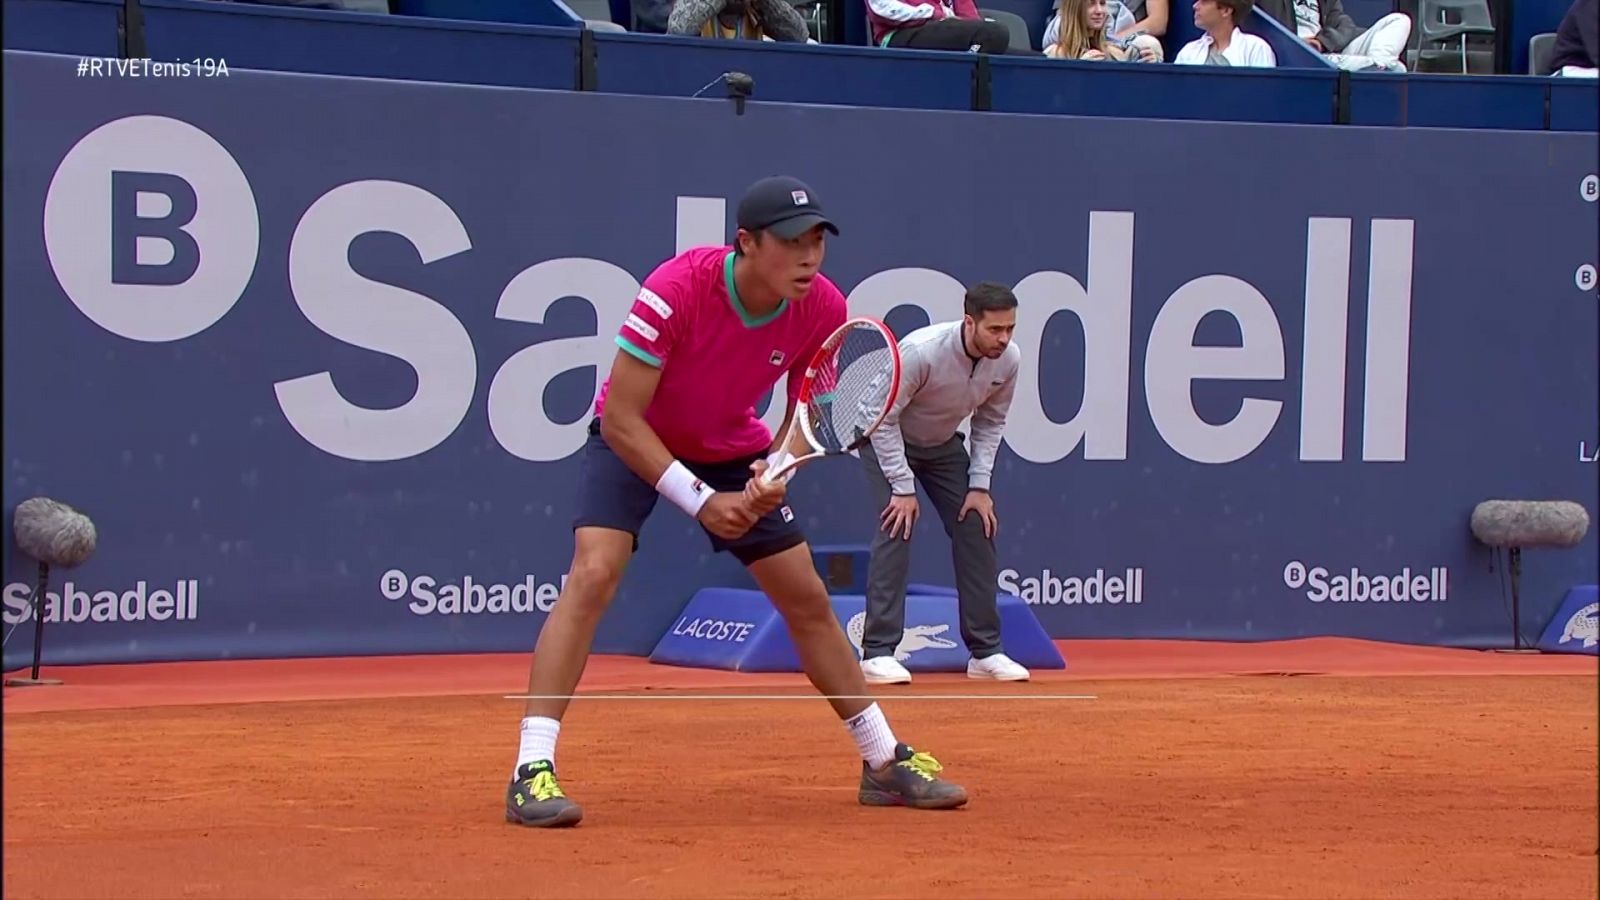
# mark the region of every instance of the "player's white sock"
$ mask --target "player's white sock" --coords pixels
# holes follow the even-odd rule
[[[878,705],[874,703],[860,713],[846,720],[845,724],[858,746],[861,756],[872,769],[880,768],[894,758],[897,741]]]
[[[560,727],[560,721],[546,717],[524,717],[521,722],[521,736],[517,767],[540,760],[549,760],[553,767],[555,760],[555,747]]]

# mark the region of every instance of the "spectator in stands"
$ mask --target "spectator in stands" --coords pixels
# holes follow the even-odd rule
[[[1407,71],[1401,58],[1410,36],[1412,21],[1406,14],[1396,12],[1385,15],[1364,32],[1346,13],[1340,0],[1258,0],[1261,10],[1295,33],[1306,43],[1339,68],[1355,71],[1373,68],[1402,72]]]
[[[1006,54],[1009,49],[1009,31],[1004,25],[981,17],[973,0],[866,0],[868,21],[873,43],[881,47],[935,50],[971,51],[989,54]],[[1019,48],[1016,53],[1032,54],[1028,48]]]
[[[1135,18],[1127,6],[1120,0],[1106,0],[1106,8],[1107,30],[1109,34],[1118,35],[1128,31],[1134,31]],[[1051,18],[1045,29],[1042,45],[1047,48],[1058,42],[1061,19],[1061,8],[1062,0],[1056,0]]]
[[[1575,0],[1558,28],[1550,62],[1553,74],[1565,77],[1596,77],[1600,70],[1600,0]]]
[[[677,0],[670,13],[666,30],[670,34],[719,38],[770,39],[774,41],[804,43],[810,38],[809,31],[802,16],[787,0]]]
[[[1126,7],[1132,20],[1125,26],[1121,24],[1123,20],[1113,11],[1112,37],[1119,39],[1126,39],[1141,33],[1160,38],[1166,34],[1169,22],[1170,8],[1170,0],[1128,0]]]
[[[1196,0],[1193,4],[1195,25],[1205,33],[1199,38],[1186,44],[1174,58],[1174,64],[1246,67],[1276,67],[1275,53],[1263,38],[1241,31],[1237,26],[1252,9],[1252,0]]]
[[[1058,59],[1099,61],[1106,60],[1144,62],[1161,62],[1165,55],[1159,40],[1149,35],[1137,35],[1130,42],[1108,37],[1113,26],[1110,4],[1115,3],[1121,15],[1131,24],[1133,15],[1117,0],[1061,0],[1056,14],[1047,27],[1044,37],[1045,56]],[[1068,23],[1063,27],[1063,17]]]
[[[630,0],[633,22],[632,30],[638,33],[663,34],[667,31],[669,17],[674,5],[672,0]]]

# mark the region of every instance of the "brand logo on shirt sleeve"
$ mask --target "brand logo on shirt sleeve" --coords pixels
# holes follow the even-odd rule
[[[660,336],[658,330],[635,315],[630,313],[625,320],[625,325],[647,340],[653,342]]]
[[[670,318],[673,313],[672,307],[668,304],[657,294],[648,288],[641,288],[636,300],[643,303],[659,315],[664,320]]]

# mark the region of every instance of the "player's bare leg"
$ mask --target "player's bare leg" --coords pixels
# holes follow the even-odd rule
[[[554,756],[560,721],[585,668],[598,624],[614,596],[632,552],[633,536],[625,531],[584,526],[575,530],[575,551],[568,578],[538,637],[530,671],[528,695],[539,698],[526,701],[517,767],[507,794],[506,820],[520,824],[547,827],[573,826],[582,819],[582,809],[565,797],[555,777]]]
[[[868,691],[852,647],[832,611],[826,588],[813,568],[809,548],[802,544],[751,564],[749,571],[783,617],[798,653],[803,670],[814,687],[829,698],[829,702],[842,720],[858,715],[873,703],[866,699],[835,699],[846,696],[862,697]]]
[[[826,588],[816,572],[809,546],[804,543],[749,565],[749,571],[783,617],[808,680],[828,699],[856,742],[864,760],[859,802],[869,805],[900,805],[932,809],[954,808],[967,803],[965,789],[936,777],[941,767],[929,754],[916,752],[896,739],[876,702],[866,699],[843,699],[867,695],[868,690],[855,653],[832,610]]]
[[[613,598],[632,554],[633,536],[625,532],[600,527],[581,527],[575,530],[575,551],[566,582],[538,637],[530,671],[528,695],[555,699],[529,699],[525,706],[525,716],[561,719],[585,668],[598,624]]]

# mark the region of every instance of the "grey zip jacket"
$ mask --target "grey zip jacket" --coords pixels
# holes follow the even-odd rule
[[[915,494],[915,480],[906,459],[905,444],[932,448],[950,440],[970,414],[972,421],[968,488],[988,491],[1000,439],[1014,394],[1022,353],[1014,340],[999,359],[974,359],[967,354],[962,336],[963,320],[933,324],[909,333],[898,343],[902,365],[901,385],[895,402],[871,440],[885,477],[896,495]]]

